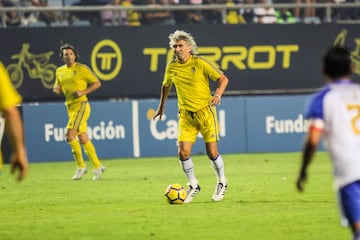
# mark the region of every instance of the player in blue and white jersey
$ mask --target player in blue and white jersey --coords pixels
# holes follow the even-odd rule
[[[309,120],[309,130],[306,136],[302,153],[302,163],[296,184],[297,188],[301,193],[304,189],[304,184],[307,179],[307,169],[316,151],[321,139],[323,139],[326,148],[329,153],[332,162],[335,184],[338,194],[339,204],[342,217],[342,224],[350,226],[354,236],[354,240],[360,240],[360,85],[351,81],[352,69],[351,56],[349,50],[343,47],[336,46],[329,49],[323,57],[323,74],[329,82],[325,87],[315,94],[311,100],[305,117]]]

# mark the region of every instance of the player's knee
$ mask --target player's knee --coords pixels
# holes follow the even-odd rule
[[[86,144],[89,140],[88,136],[84,134],[82,134],[78,136],[80,144]]]
[[[86,137],[79,137],[79,140],[80,144],[85,144],[90,140]]]
[[[178,154],[180,159],[182,160],[186,160],[186,159],[190,158],[191,154],[189,151],[179,149],[179,150]]]
[[[66,137],[66,141],[69,142],[73,141],[75,138],[74,136],[67,135]]]
[[[213,160],[217,159],[217,158],[219,155],[218,151],[209,151],[207,154],[209,158],[209,159]]]
[[[69,142],[70,142],[76,139],[77,131],[73,129],[67,129],[66,136],[66,141]]]

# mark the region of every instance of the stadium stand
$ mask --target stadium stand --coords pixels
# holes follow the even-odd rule
[[[239,24],[252,23],[251,19],[246,20],[245,14],[252,10],[262,8],[272,8],[278,11],[285,8],[296,18],[296,23],[307,23],[315,24],[331,22],[343,22],[360,23],[360,0],[319,0],[315,3],[301,3],[302,1],[264,0],[204,0],[200,1],[180,0],[133,0],[132,5],[126,6],[122,5],[122,1],[118,5],[109,5],[110,0],[0,0],[0,12],[1,22],[0,27],[33,26],[44,26],[44,24],[34,22],[45,22],[47,26],[80,26],[101,25],[101,11],[115,11],[138,12],[140,16],[149,16],[149,12],[171,12],[175,21],[167,21],[166,24],[201,24],[205,23],[216,24],[234,24],[227,15],[230,11],[234,16],[238,14],[243,20],[236,22]],[[178,16],[185,17],[184,21],[180,22]],[[312,15],[307,14],[311,8]],[[139,22],[144,22],[141,18]]]

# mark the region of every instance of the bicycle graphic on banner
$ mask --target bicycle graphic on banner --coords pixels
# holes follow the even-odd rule
[[[25,68],[28,74],[31,79],[40,79],[42,84],[45,88],[52,89],[55,81],[55,74],[57,66],[55,64],[49,63],[50,59],[53,54],[53,51],[37,54],[33,54],[29,52],[30,47],[30,43],[23,43],[20,53],[12,55],[10,59],[18,59],[18,62],[7,65],[7,70],[10,76],[12,82],[15,87],[18,88],[21,86],[24,80],[24,72],[23,68]]]

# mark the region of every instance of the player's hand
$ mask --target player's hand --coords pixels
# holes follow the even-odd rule
[[[73,93],[73,97],[76,98],[78,98],[82,96],[83,96],[83,92],[81,91],[76,91]]]
[[[304,190],[304,185],[307,179],[307,174],[305,173],[300,173],[298,178],[296,182],[296,187],[298,191],[299,192],[303,192]]]
[[[219,95],[215,95],[210,99],[209,104],[210,105],[214,106],[215,105],[220,105],[221,100],[221,96]]]
[[[58,95],[61,94],[62,90],[60,86],[57,86],[53,88],[53,92]]]
[[[154,114],[152,118],[154,120],[156,120],[157,117],[160,121],[161,120],[164,112],[164,109],[159,107]]]
[[[17,180],[20,181],[24,178],[27,173],[29,165],[28,166],[28,161],[26,155],[27,154],[18,154],[14,153],[11,157],[10,161],[11,167],[11,174],[15,174],[17,170],[19,172],[17,176]]]

